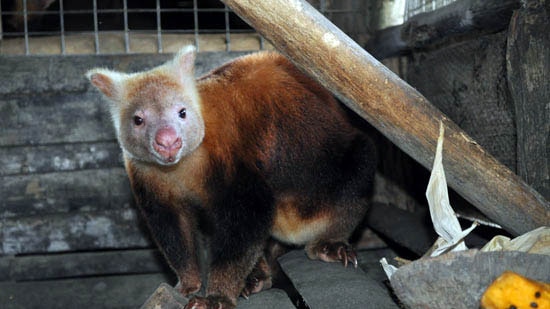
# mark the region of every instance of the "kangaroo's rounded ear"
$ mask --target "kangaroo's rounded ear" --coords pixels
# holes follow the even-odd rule
[[[120,90],[121,83],[124,78],[125,74],[117,72],[104,69],[94,69],[87,72],[86,75],[90,82],[104,94],[107,98],[113,99],[120,94],[119,88]]]
[[[194,72],[194,66],[196,55],[196,48],[192,45],[188,45],[179,50],[175,56],[173,60],[173,64],[176,70],[180,76],[190,75],[193,76]]]

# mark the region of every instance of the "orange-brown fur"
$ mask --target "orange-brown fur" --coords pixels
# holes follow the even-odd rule
[[[192,82],[186,76],[192,73],[192,58],[182,53],[171,63],[144,73],[129,75],[100,70],[89,72],[89,78],[112,102],[111,109],[124,154],[126,168],[138,202],[159,245],[180,279],[180,290],[185,294],[196,292],[201,284],[196,257],[197,244],[195,238],[197,233],[205,233],[213,244],[206,298],[194,298],[188,307],[198,304],[207,308],[232,308],[240,291],[257,291],[254,287],[245,287],[246,274],[261,273],[262,249],[270,235],[282,242],[299,245],[306,245],[308,256],[329,261],[343,259],[347,264],[347,257],[339,255],[348,249],[346,240],[365,212],[365,197],[372,181],[374,162],[372,147],[363,133],[352,125],[345,111],[327,90],[302,73],[283,56],[273,52],[264,52],[237,59]],[[193,147],[174,163],[162,156],[160,161],[148,155],[149,139],[155,143],[158,133],[143,134],[143,125],[132,125],[134,115],[142,116],[147,126],[157,130],[154,118],[167,123],[160,127],[175,125],[184,138],[204,127],[204,136],[199,140],[193,139],[188,147]],[[190,119],[163,118],[181,105],[188,108]],[[334,244],[335,251],[319,253],[326,244]],[[192,129],[185,128],[186,121],[193,125]],[[177,233],[174,237],[165,233]]]

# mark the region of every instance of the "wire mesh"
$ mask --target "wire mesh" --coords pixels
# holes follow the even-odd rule
[[[412,17],[419,14],[433,11],[445,6],[458,0],[407,0],[407,3],[405,11],[405,21]]]
[[[239,51],[269,49],[272,47],[266,41],[219,0],[85,0],[81,1],[63,0],[1,0],[0,54],[63,54],[167,53],[174,52],[185,44],[194,44],[199,51]],[[339,1],[323,0],[311,0],[310,3],[329,18],[345,20],[362,18],[354,6],[335,4]],[[345,0],[340,3],[361,2],[353,0]]]

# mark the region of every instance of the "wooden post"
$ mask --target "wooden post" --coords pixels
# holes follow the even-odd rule
[[[511,97],[515,111],[517,135],[518,174],[547,199],[550,195],[550,150],[549,146],[550,138],[550,40],[546,29],[550,23],[550,0],[527,0],[520,10],[515,11],[508,31],[507,50],[507,79]]]
[[[400,148],[424,166],[430,169],[434,157],[440,121],[445,125],[445,137],[443,159],[449,185],[489,217],[513,234],[518,235],[540,226],[550,224],[550,205],[542,196],[527,185],[516,175],[490,155],[454,123],[426,100],[423,96],[376,60],[304,0],[277,0],[267,1],[245,0],[222,0],[265,37],[280,51],[285,54],[300,68],[316,79],[352,109],[374,126]]]

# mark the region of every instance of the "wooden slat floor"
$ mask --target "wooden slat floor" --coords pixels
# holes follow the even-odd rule
[[[145,302],[163,282],[173,287],[175,279],[157,250],[119,250],[115,251],[88,253],[73,253],[11,257],[0,257],[0,302],[5,309],[28,308],[135,308],[152,306]],[[299,308],[398,308],[384,284],[385,278],[378,260],[382,257],[392,258],[396,255],[389,249],[359,251],[359,268],[345,267],[338,263],[328,263],[308,260],[303,250],[292,251],[280,258],[280,265],[299,295],[288,296],[282,289],[273,288],[252,296],[249,300],[239,299],[238,308],[295,308],[298,304]],[[182,305],[186,304],[186,299],[180,296],[179,301]]]

